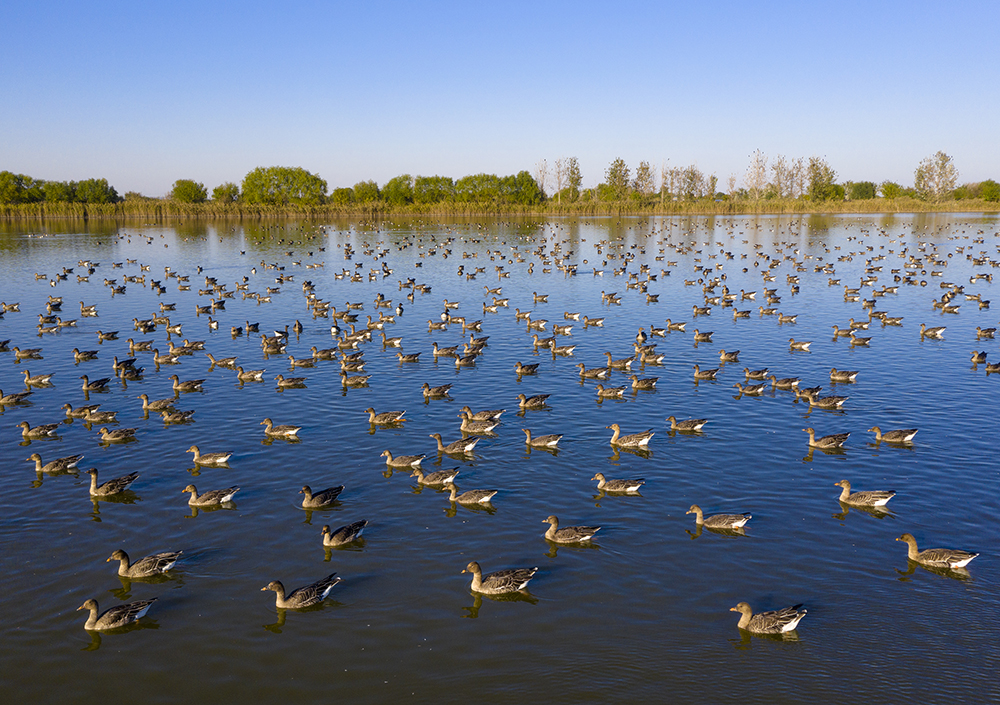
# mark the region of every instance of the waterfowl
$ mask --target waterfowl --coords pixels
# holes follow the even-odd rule
[[[788,323],[795,323],[797,318],[798,314],[793,314],[787,315],[780,312],[777,313],[779,324]]]
[[[546,348],[550,348],[555,345],[555,340],[554,335],[546,338],[539,338],[537,334],[532,334],[533,345],[536,349],[540,347]]]
[[[315,365],[315,359],[313,358],[297,359],[290,355],[288,357],[291,368],[301,367],[302,368],[313,368]]]
[[[873,426],[867,430],[876,434],[876,443],[884,441],[888,443],[901,444],[907,444],[911,442],[913,438],[917,433],[919,429],[905,429],[882,432],[878,426]]]
[[[789,340],[790,350],[799,350],[808,351],[812,341],[795,341],[794,338],[790,338]]]
[[[210,360],[213,366],[217,366],[235,369],[237,358],[234,356],[220,359],[216,359],[211,353],[205,353]]]
[[[451,384],[442,385],[434,387],[430,387],[428,383],[425,382],[422,386],[423,396],[428,399],[433,398],[441,398],[449,395],[449,391],[453,385]]]
[[[440,486],[453,481],[459,473],[459,467],[436,471],[426,474],[418,467],[414,466],[411,474],[416,477],[419,484],[429,486]]]
[[[261,381],[265,370],[249,370],[245,371],[241,366],[236,368],[237,378],[239,382]]]
[[[12,405],[26,402],[29,396],[33,395],[33,391],[28,391],[5,394],[0,389],[0,406]]]
[[[222,466],[226,464],[229,459],[233,454],[233,452],[214,452],[201,454],[198,445],[193,445],[185,452],[194,454],[193,461],[196,465],[206,466]]]
[[[707,419],[693,419],[678,421],[671,415],[665,419],[671,423],[671,431],[676,431],[689,433],[700,432],[702,428],[708,421]]]
[[[850,434],[850,433],[833,434],[815,439],[815,433],[812,427],[801,429],[809,434],[809,446],[816,448],[825,449],[839,448],[843,446]]]
[[[654,389],[659,378],[658,377],[640,378],[636,375],[632,375],[630,378],[632,382],[631,386],[633,390],[650,390]]]
[[[751,632],[761,634],[779,634],[793,631],[802,618],[807,614],[807,610],[801,609],[801,604],[775,611],[768,611],[754,615],[748,603],[742,602],[729,610],[741,613],[741,617],[738,623],[738,628]]]
[[[831,382],[847,383],[856,381],[859,371],[853,371],[839,370],[836,368],[831,368],[830,376]]]
[[[131,578],[141,578],[164,574],[172,568],[182,553],[182,551],[164,552],[143,557],[134,563],[130,563],[129,555],[123,549],[116,549],[106,562],[116,560],[120,562],[117,572],[119,576]]]
[[[597,473],[591,479],[591,481],[598,481],[597,490],[614,493],[620,492],[633,493],[638,492],[639,488],[645,483],[645,479],[607,479],[603,473]]]
[[[866,507],[878,507],[885,506],[888,502],[897,493],[894,491],[860,491],[851,493],[851,483],[845,479],[833,484],[842,487],[842,491],[838,499],[841,503]]]
[[[107,340],[118,340],[118,331],[104,332],[99,330],[95,332],[100,342]]]
[[[723,348],[720,352],[720,361],[725,362],[739,362],[739,350],[726,352]]]
[[[717,368],[702,370],[697,364],[693,366],[694,372],[694,378],[697,380],[714,380],[721,369]]]
[[[988,354],[987,351],[977,351],[973,350],[971,357],[971,361],[976,364],[986,363]]]
[[[105,427],[101,427],[98,432],[101,436],[102,442],[111,443],[124,442],[134,440],[137,432],[137,428],[124,428],[109,430]]]
[[[407,455],[394,457],[389,450],[384,450],[380,455],[386,458],[386,464],[390,467],[405,467],[418,466],[422,460],[427,456],[425,455]]]
[[[549,394],[535,395],[527,397],[523,394],[518,394],[519,408],[524,409],[538,409],[546,407],[546,401],[551,395]]]
[[[485,420],[474,420],[468,412],[460,412],[457,416],[462,419],[460,426],[460,430],[466,433],[478,435],[489,434],[499,425],[499,421]]]
[[[869,346],[873,337],[857,337],[852,330],[850,337],[851,347],[862,346]]]
[[[834,337],[849,337],[853,334],[853,329],[849,327],[848,329],[840,329],[837,325],[833,325]]]
[[[16,425],[22,429],[22,436],[26,439],[34,439],[43,438],[56,435],[61,424],[41,424],[32,428],[26,420]]]
[[[980,554],[954,549],[934,548],[918,551],[916,539],[911,533],[905,533],[894,540],[903,541],[908,544],[908,559],[930,566],[952,569],[963,568]]]
[[[599,531],[601,527],[574,526],[559,528],[559,522],[557,516],[551,515],[542,522],[550,524],[550,527],[544,532],[544,538],[549,541],[567,544],[585,542],[591,540],[594,535]]]
[[[532,435],[530,429],[525,428],[521,430],[526,434],[526,445],[534,447],[545,447],[552,448],[556,447],[559,441],[564,436],[561,434],[550,434],[534,437]]]
[[[752,517],[751,513],[733,514],[718,514],[705,517],[701,508],[697,504],[693,504],[685,514],[695,514],[696,525],[703,525],[709,528],[713,528],[734,529],[743,527]]]
[[[927,327],[924,323],[920,323],[920,333],[921,339],[928,338],[943,339],[943,335],[946,329],[944,326],[934,327]]]
[[[105,497],[114,495],[125,491],[139,476],[139,472],[134,472],[127,475],[110,480],[98,485],[98,472],[95,467],[85,472],[91,476],[91,481],[89,491],[91,497]]]
[[[181,382],[176,374],[169,377],[173,382],[172,388],[176,392],[185,392],[202,391],[201,387],[205,380],[206,379],[198,379],[188,380]]]
[[[667,327],[667,331],[685,331],[686,322],[672,322],[669,318],[665,320]]]
[[[76,362],[82,362],[96,359],[98,356],[98,351],[94,350],[82,351],[76,348],[73,348],[74,358]]]
[[[477,437],[459,439],[447,445],[443,444],[441,434],[436,433],[428,435],[437,441],[437,449],[439,453],[462,455],[471,453],[477,443],[481,439]]]
[[[411,363],[415,363],[419,362],[420,352],[414,353],[409,353],[405,354],[401,352],[397,352],[397,357],[400,362]]]
[[[599,398],[622,398],[626,387],[612,387],[606,388],[601,384],[597,384],[595,390]]]
[[[406,421],[404,417],[405,411],[389,411],[380,413],[376,413],[374,407],[370,407],[364,411],[369,414],[369,423],[373,425],[388,425]]]
[[[988,328],[984,329],[978,326],[976,329],[977,339],[991,338],[990,339],[994,338],[997,328]]]
[[[801,395],[806,398],[809,403],[810,407],[815,407],[823,409],[838,409],[846,402],[849,397],[843,396],[831,395],[824,397],[820,397],[816,394],[810,393],[807,390]]]
[[[307,377],[291,377],[285,378],[282,374],[278,374],[274,379],[276,380],[278,388],[285,388],[302,387],[306,386]]]
[[[765,389],[765,384],[748,384],[744,385],[740,383],[735,383],[732,387],[739,389],[740,395],[754,396],[758,396],[762,395]]]
[[[68,403],[59,408],[65,410],[67,418],[85,418],[90,413],[99,409],[100,404],[88,405],[81,406],[74,409],[71,404]]]
[[[604,327],[605,317],[591,319],[586,316],[583,317],[584,328],[591,327]]]
[[[574,351],[577,346],[575,345],[565,345],[561,346],[557,345],[550,346],[550,349],[554,359],[556,355],[561,356],[572,356]]]
[[[35,465],[35,471],[38,473],[60,473],[65,472],[76,467],[79,462],[83,459],[84,455],[73,455],[59,458],[43,465],[41,456],[37,453],[34,453],[24,460],[29,461],[34,461]]]
[[[82,391],[102,391],[106,389],[110,381],[110,378],[103,378],[91,381],[86,374],[79,377],[83,380]]]
[[[335,585],[341,582],[341,578],[336,577],[336,572],[317,582],[294,590],[286,596],[283,584],[279,581],[272,581],[260,591],[273,590],[276,594],[276,607],[282,609],[299,609],[319,604],[324,600]]]
[[[43,348],[35,348],[21,349],[16,346],[12,349],[15,354],[15,360],[28,359],[43,359],[41,353]]]
[[[49,386],[54,373],[50,374],[41,374],[32,376],[28,370],[23,370],[22,373],[24,376],[24,382],[27,387],[36,386]],[[105,380],[106,382],[110,380]]]
[[[471,420],[480,421],[484,421],[491,420],[498,421],[503,413],[505,412],[505,409],[493,410],[484,410],[477,412],[472,412],[469,406],[465,406],[460,409],[460,411],[466,413]]]
[[[323,547],[334,547],[348,544],[358,540],[361,536],[364,529],[368,525],[368,520],[360,520],[347,525],[342,526],[331,532],[329,525],[324,525],[321,531],[323,543]]]
[[[287,425],[274,426],[270,418],[266,418],[258,424],[266,426],[265,430],[265,434],[273,437],[292,438],[296,438],[298,433],[302,427]]]
[[[606,378],[610,371],[608,367],[589,368],[591,369],[586,369],[584,363],[577,363],[576,367],[580,368],[580,378],[602,379]]]
[[[539,363],[523,365],[519,360],[515,366],[514,370],[518,376],[525,375],[532,375],[537,374]]]
[[[490,595],[509,594],[523,590],[538,570],[538,568],[518,568],[501,570],[484,576],[477,561],[471,561],[461,573],[469,573],[473,575],[471,586],[472,591]]]
[[[344,485],[337,486],[313,493],[308,485],[304,485],[300,491],[304,496],[302,502],[302,507],[309,509],[322,508],[334,503],[338,498],[344,489]]]
[[[456,368],[463,367],[470,367],[475,365],[477,354],[469,354],[467,355],[462,355],[454,357]]]
[[[150,599],[114,606],[105,611],[98,616],[99,607],[96,599],[89,599],[76,610],[89,610],[90,614],[85,624],[85,629],[91,631],[103,631],[122,627],[137,621],[144,616],[152,604],[157,598]]]
[[[620,436],[620,427],[616,422],[605,428],[613,430],[613,435],[609,442],[614,446],[639,448],[647,446],[654,433],[652,429],[646,431],[628,435]]]
[[[458,488],[451,482],[446,482],[442,487],[450,492],[449,501],[461,504],[488,504],[497,493],[497,490],[481,489],[469,490],[458,494]]]
[[[697,329],[694,329],[694,338],[693,338],[695,342],[711,342],[712,336],[715,332],[702,332]]]
[[[161,399],[150,401],[147,394],[142,394],[136,397],[143,400],[143,411],[161,411],[172,407],[176,401],[175,399]]]
[[[91,410],[83,417],[84,421],[89,424],[101,424],[117,422],[117,411],[107,411]]]
[[[224,489],[211,490],[199,495],[196,488],[193,484],[190,484],[182,490],[182,493],[190,493],[190,497],[187,503],[191,506],[212,506],[222,504],[231,501],[233,496],[239,491],[239,487],[235,486]]]

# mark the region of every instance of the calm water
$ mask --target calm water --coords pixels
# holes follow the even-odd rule
[[[996,340],[976,341],[975,329],[997,326],[997,313],[959,295],[957,316],[932,309],[945,281],[992,299],[994,283],[969,277],[994,271],[1000,222],[994,215],[811,217],[358,222],[249,226],[107,227],[51,223],[1,227],[2,299],[21,306],[0,319],[0,337],[20,347],[42,347],[44,359],[15,362],[13,352],[0,353],[0,384],[5,393],[23,389],[23,371],[54,373],[54,386],[36,389],[30,404],[2,409],[3,492],[3,689],[32,702],[125,700],[116,680],[150,703],[209,696],[216,702],[272,701],[441,702],[540,699],[556,703],[682,701],[774,703],[831,700],[864,688],[886,702],[997,700],[995,624],[998,612],[996,402],[1000,378],[969,362],[974,348],[1000,361]],[[16,424],[61,422],[63,403],[85,404],[78,376],[110,377],[112,356],[128,357],[128,336],[168,348],[165,328],[143,335],[132,329],[132,318],[150,318],[161,302],[177,304],[169,319],[184,329],[169,340],[203,340],[216,358],[235,356],[246,369],[266,369],[265,382],[243,384],[199,353],[157,370],[149,354],[138,354],[145,379],[88,396],[138,431],[138,443],[106,446],[78,419],[63,425],[57,439],[22,443]],[[335,361],[293,371],[284,356],[264,358],[258,337],[231,337],[229,327],[251,321],[267,332],[300,319],[305,329],[287,345],[296,359],[333,345],[329,319],[310,317],[302,281],[339,309],[356,301],[362,327],[379,293],[406,309],[386,330],[422,361],[404,365],[376,338],[363,347],[371,385],[344,391]],[[576,366],[629,356],[638,326],[661,325],[688,320],[687,330],[655,339],[666,361],[637,373],[660,378],[656,389],[598,403],[592,379],[581,383]],[[870,349],[832,338],[832,326],[868,318],[861,304],[844,301],[843,285],[857,286],[869,265],[883,267],[861,298],[909,273],[917,282],[876,300],[878,309],[905,318],[901,327],[872,326]],[[498,488],[492,509],[468,509],[384,465],[383,452],[426,455],[425,470],[460,467],[459,488]],[[87,474],[37,477],[24,458],[35,451],[46,460],[77,453],[105,479],[140,471],[127,502],[90,501]],[[810,410],[789,392],[734,398],[746,366],[850,397],[840,412]],[[432,357],[431,346],[466,342],[460,326],[428,333],[445,300],[461,302],[453,314],[481,320],[490,344],[473,369]],[[502,425],[465,460],[437,456],[430,432],[458,439],[458,408],[507,408]],[[537,352],[514,307],[562,325],[564,310],[607,319],[603,329],[573,323],[571,359]],[[803,603],[809,612],[792,639],[743,636],[729,608],[742,600],[759,611]],[[473,559],[486,570],[539,566],[528,596],[510,600],[475,597],[462,570]],[[105,609],[125,601],[159,598],[137,629],[91,637],[77,607],[92,596]],[[966,575],[935,573],[908,563],[900,533],[912,532],[921,544],[981,551]],[[124,583],[105,559],[119,547],[135,559],[159,550],[185,551],[167,581]],[[334,572],[344,578],[320,610],[277,613],[269,580],[298,588]],[[144,417],[137,395],[172,396],[170,375],[205,380],[204,392],[182,394],[176,408],[196,410],[194,423],[165,427],[157,414]],[[730,292],[757,291],[749,318],[734,320],[729,307],[692,320],[692,306],[705,304],[700,279],[724,277]],[[237,293],[217,315],[218,331],[196,310],[206,275],[233,289],[246,276],[252,293],[278,287],[267,304]],[[895,489],[887,516],[842,508],[834,483],[845,477],[858,489]],[[691,503],[711,512],[753,512],[745,537],[695,532]],[[603,528],[589,547],[551,546],[542,537],[546,515]],[[192,512],[180,490],[192,481],[201,491],[240,485],[234,508]],[[323,550],[320,528],[368,519],[363,541],[341,550]],[[648,455],[612,451],[606,426],[617,421],[626,433],[654,429]],[[64,296],[63,317],[79,324],[38,338],[35,325],[49,295]],[[347,486],[335,507],[308,513],[299,506],[301,486]],[[599,496],[594,473],[646,479],[641,496]],[[851,432],[843,454],[808,453],[806,425],[823,434]],[[921,429],[912,447],[873,445],[872,425]],[[196,442],[204,452],[234,450],[229,468],[195,468],[186,449]],[[527,450],[521,429],[565,434],[558,452]],[[363,409],[406,409],[404,425],[371,431]],[[766,286],[778,289],[780,312],[799,314],[795,325],[757,314]],[[720,349],[742,351],[713,382],[694,383],[691,366],[717,367]],[[298,443],[266,440],[260,420],[303,426]],[[701,436],[671,435],[665,417],[710,419]],[[516,416],[518,394],[550,393],[549,408]],[[511,307],[483,314],[486,287],[502,286]],[[450,400],[423,400],[422,383],[453,384]],[[861,371],[856,384],[830,386],[830,367]],[[433,288],[409,302],[397,283],[410,277]],[[278,373],[307,377],[306,388],[276,391]],[[103,280],[146,274],[115,297]],[[920,340],[921,323],[948,326],[944,340]],[[77,282],[83,258],[100,263],[88,282]],[[71,349],[99,350],[98,360],[75,364]],[[514,375],[516,361],[541,365],[536,377]],[[191,278],[189,292],[164,275],[164,267]],[[626,287],[631,272],[648,281],[648,294]],[[97,345],[97,330],[120,330],[122,339]],[[79,301],[99,306],[99,318],[79,318]],[[789,352],[790,338],[814,341],[810,352]],[[693,344],[693,329],[714,331],[713,343]],[[603,305],[601,291],[618,292],[622,305]],[[53,288],[49,283],[65,266],[76,271]],[[559,265],[578,264],[578,276],[566,276]],[[923,267],[903,269],[912,255]]]

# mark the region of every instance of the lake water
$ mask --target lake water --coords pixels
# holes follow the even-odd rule
[[[997,327],[998,314],[964,294],[996,299],[991,281],[971,277],[995,272],[1000,221],[996,215],[938,215],[412,220],[155,226],[47,223],[0,224],[1,299],[21,306],[0,318],[0,338],[22,348],[41,347],[44,359],[15,361],[13,352],[0,352],[0,385],[5,393],[24,389],[23,370],[55,376],[24,405],[2,407],[3,642],[1,683],[22,702],[175,702],[187,698],[217,702],[455,702],[464,701],[793,703],[859,697],[888,702],[983,702],[1000,699],[993,622],[1000,609],[997,509],[1000,377],[969,361],[974,349],[1000,363],[996,340],[976,340],[976,327]],[[336,361],[292,371],[287,356],[263,356],[258,335],[231,337],[230,327],[256,321],[265,333],[301,321],[286,350],[298,359],[334,345],[328,318],[312,318],[302,284],[339,310],[356,301],[361,328],[380,295],[405,309],[385,330],[421,361],[403,364],[377,337],[362,346],[370,386],[344,389]],[[660,326],[687,320],[687,330],[652,338],[666,359],[635,371],[659,379],[656,388],[602,401],[575,368],[630,356],[638,327]],[[129,357],[127,338],[167,343],[204,339],[207,352],[265,372],[263,383],[245,383],[198,352],[157,370],[149,353],[137,353],[144,378],[85,395],[78,377],[113,377],[112,357]],[[459,467],[458,487],[498,489],[491,508],[470,509],[384,465],[383,452],[426,455],[424,470]],[[138,442],[106,445],[79,419],[62,424],[56,439],[23,443],[18,425],[64,422],[64,403],[118,411],[118,427],[136,427]],[[850,397],[839,412],[813,409],[787,391],[735,397],[746,366]],[[431,433],[459,439],[458,410],[506,408],[501,425],[465,459],[437,455]],[[451,315],[481,320],[489,344],[472,368],[434,357],[430,349],[469,341],[459,324],[429,333],[428,320],[440,321],[444,300],[460,303]],[[607,319],[602,329],[577,323],[558,343],[578,345],[572,358],[536,351],[516,308],[561,325],[566,311]],[[158,597],[136,629],[92,636],[76,608],[91,597],[108,606]],[[784,640],[741,633],[731,608],[742,600],[759,612],[802,603],[809,614]],[[463,568],[474,559],[487,571],[538,566],[526,594],[504,599],[475,596]],[[869,319],[863,304],[843,297],[866,276],[878,277],[860,291],[863,300],[888,285],[899,290],[876,298],[877,309],[904,319],[901,327],[872,324],[868,348],[832,336],[832,327]],[[167,580],[123,582],[105,559],[121,547],[134,559],[159,551],[185,551]],[[320,609],[278,612],[269,580],[297,588],[335,572],[343,579]],[[981,552],[965,573],[930,571],[907,561],[903,532],[927,546]],[[181,394],[176,408],[196,411],[193,423],[166,426],[135,397],[172,397],[171,376],[205,380],[204,391]],[[697,531],[687,508],[696,502],[708,513],[752,512],[745,537]],[[857,490],[896,490],[886,515],[842,507],[835,482],[847,478]],[[213,317],[196,313],[208,275],[234,292],[239,281],[271,302],[235,295]],[[602,526],[591,545],[558,547],[542,539],[550,513],[567,525]],[[139,471],[126,501],[90,500],[86,468],[107,479]],[[181,490],[192,482],[202,491],[240,485],[233,507],[191,510]],[[702,282],[719,277],[713,293],[755,291],[755,298],[704,316],[692,318],[692,307],[706,305]],[[82,452],[79,475],[37,476],[24,458],[36,451],[47,461]],[[368,519],[362,542],[325,551],[319,530]],[[615,452],[609,442],[613,422],[627,433],[654,430],[648,453]],[[346,486],[334,507],[309,513],[299,506],[303,487]],[[79,324],[38,337],[36,327],[49,295],[64,297],[62,317]],[[149,319],[162,302],[177,304],[168,314],[182,335],[133,331],[132,318]],[[591,477],[646,479],[639,496],[600,495]],[[805,426],[822,435],[851,432],[843,453],[809,452]],[[911,446],[875,445],[873,427],[920,429]],[[196,468],[186,450],[194,443],[204,452],[234,451],[228,468]],[[564,435],[557,452],[526,448],[521,428]],[[298,443],[265,438],[262,418],[301,426]],[[363,410],[407,410],[400,427],[371,429]],[[933,308],[945,281],[964,287],[957,315]],[[693,366],[718,367],[720,349],[741,351],[712,382],[694,382]],[[780,312],[799,316],[793,325],[759,313],[766,287],[778,289]],[[666,416],[709,419],[701,435],[670,434]],[[547,408],[517,414],[520,394],[550,394]],[[423,383],[453,385],[449,399],[424,400]],[[830,385],[832,368],[860,371],[854,384]],[[306,387],[276,390],[276,374],[306,377]],[[920,338],[919,324],[948,327],[943,340]],[[499,285],[510,307],[483,313]],[[100,351],[96,360],[75,364],[72,349]],[[517,362],[539,364],[538,375],[516,377]],[[80,318],[79,301],[98,305],[98,318]],[[809,352],[789,351],[789,339],[813,341]],[[120,340],[98,343],[96,331],[120,330]],[[714,332],[713,342],[694,344],[695,329]],[[398,285],[412,278],[432,291],[421,293]],[[191,278],[184,292],[164,269]],[[86,282],[81,259],[99,263]],[[602,292],[617,292],[621,305],[603,303]],[[607,385],[630,384],[618,371]],[[105,278],[127,288],[115,296]],[[52,287],[64,266],[75,271]]]

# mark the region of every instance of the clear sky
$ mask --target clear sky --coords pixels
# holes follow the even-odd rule
[[[598,184],[611,160],[698,167],[724,184],[731,173],[742,179],[753,151],[789,157],[824,156],[842,180],[894,180],[909,186],[919,160],[941,149],[953,157],[962,182],[1000,178],[1000,54],[997,50],[1000,1],[970,0],[960,3],[867,0],[592,2],[397,2],[219,1],[134,2],[32,0],[0,5],[0,168],[51,181],[106,177],[117,190],[163,196],[177,178],[193,178],[211,188],[225,181],[238,182],[256,166],[300,166],[326,179],[331,189],[373,178],[381,185],[398,174],[461,176],[482,172],[505,175],[565,156],[578,157],[586,187]]]

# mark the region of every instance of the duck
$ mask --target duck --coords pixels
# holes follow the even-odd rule
[[[703,525],[709,528],[734,529],[741,528],[752,518],[752,514],[748,513],[736,514],[720,514],[704,517],[703,512],[699,505],[693,504],[685,514],[695,514],[696,525]]]
[[[414,353],[409,353],[397,352],[397,359],[402,363],[415,363],[419,362],[420,352]]]
[[[21,349],[16,346],[12,349],[15,354],[15,360],[30,359],[43,359],[42,352],[42,348],[33,348]]]
[[[98,356],[98,351],[94,350],[81,351],[77,348],[73,348],[74,358],[76,362],[82,362],[96,359]]]
[[[920,333],[921,339],[928,338],[943,339],[946,328],[945,326],[931,327],[927,327],[924,323],[920,323]]]
[[[239,491],[239,487],[235,486],[224,489],[211,490],[199,495],[194,484],[190,484],[182,490],[182,493],[190,493],[188,504],[195,507],[219,505],[231,501],[233,496]]]
[[[497,494],[498,490],[482,489],[469,490],[458,494],[458,488],[451,482],[445,482],[442,487],[450,492],[449,501],[461,504],[489,504],[492,498]]]
[[[894,540],[903,541],[908,544],[908,558],[919,563],[935,567],[954,569],[963,568],[980,554],[955,549],[933,548],[919,551],[915,537],[909,533],[905,533]]]
[[[740,383],[736,383],[732,386],[739,389],[740,395],[754,396],[758,396],[762,395],[765,389],[765,384],[750,384],[744,385]]]
[[[101,424],[117,422],[117,411],[106,411],[90,410],[83,418],[86,423],[91,424]]]
[[[748,368],[744,368],[745,378],[747,380],[763,380],[768,379],[768,368],[764,368],[756,370],[751,370]]]
[[[859,375],[859,371],[838,370],[837,368],[831,368],[830,376],[831,382],[844,383],[848,383],[855,382],[858,375]]]
[[[150,401],[148,395],[144,393],[138,396],[139,399],[143,400],[143,411],[162,411],[171,407],[176,403],[176,400],[172,398],[167,398]]]
[[[860,491],[851,493],[851,483],[845,479],[833,484],[842,487],[842,491],[838,499],[841,503],[865,507],[881,507],[886,505],[891,498],[895,496],[896,491]]]
[[[176,374],[169,377],[167,378],[173,381],[172,389],[176,392],[185,392],[202,391],[201,387],[205,380],[206,379],[198,379],[188,380],[181,382]]]
[[[119,443],[136,440],[137,428],[123,428],[110,430],[105,427],[101,427],[98,431],[101,436],[101,441],[105,443]]]
[[[544,538],[549,541],[567,544],[587,542],[591,540],[601,527],[584,526],[572,526],[560,528],[558,519],[555,515],[551,515],[542,522],[550,524],[550,527],[544,532]]]
[[[440,398],[449,396],[449,391],[453,385],[451,384],[442,385],[434,387],[430,387],[428,383],[425,382],[422,386],[423,396],[428,399],[433,398]]]
[[[406,467],[419,466],[420,463],[427,455],[407,455],[394,457],[388,449],[380,453],[381,457],[386,457],[386,465],[390,467]]]
[[[603,473],[596,473],[590,480],[598,482],[597,490],[613,493],[634,493],[638,492],[640,487],[645,483],[645,479],[641,478],[637,479],[607,479]]]
[[[988,351],[976,351],[972,351],[971,360],[974,364],[986,363],[987,359]]]
[[[368,525],[368,520],[360,520],[347,525],[342,526],[331,532],[329,525],[323,525],[321,532],[324,547],[335,547],[345,545],[358,540],[361,536],[364,529]]]
[[[125,491],[139,476],[139,472],[134,472],[127,475],[110,480],[98,485],[98,472],[95,467],[85,472],[91,476],[91,481],[89,491],[91,497],[108,497]]]
[[[801,620],[807,613],[801,604],[775,611],[768,611],[754,615],[748,603],[742,602],[729,610],[742,614],[737,626],[740,629],[759,634],[778,634],[794,631]]]
[[[847,401],[849,397],[843,396],[832,395],[824,397],[818,397],[817,394],[809,393],[801,395],[808,400],[810,407],[815,407],[823,409],[838,409]]]
[[[369,414],[369,423],[372,425],[387,425],[394,424],[408,420],[404,418],[405,411],[390,411],[377,413],[373,407],[370,407],[363,412]]]
[[[102,391],[106,389],[110,381],[110,378],[103,378],[91,381],[86,374],[79,377],[83,380],[82,391]]]
[[[917,433],[919,429],[905,429],[882,432],[878,426],[873,426],[867,430],[876,434],[876,443],[884,441],[888,443],[899,444],[909,444]]]
[[[201,453],[197,445],[193,445],[185,452],[194,454],[193,460],[194,464],[208,467],[213,466],[224,466],[233,454],[233,451],[221,452]]]
[[[89,599],[76,610],[89,610],[90,614],[84,626],[87,631],[102,631],[114,629],[126,626],[137,621],[143,617],[157,598],[113,606],[99,615],[99,606],[97,600]]]
[[[282,374],[278,374],[274,379],[276,380],[278,388],[284,388],[305,387],[306,385],[307,378],[303,377],[291,377],[285,378]]]
[[[98,410],[101,405],[99,404],[81,406],[74,409],[71,404],[68,403],[59,408],[65,410],[67,418],[84,418],[91,413]]]
[[[41,424],[32,428],[26,420],[16,425],[22,429],[22,435],[24,439],[36,439],[48,437],[56,435],[61,424]]]
[[[817,438],[815,438],[815,433],[812,427],[801,429],[809,434],[809,446],[815,448],[826,449],[841,448],[851,433],[846,433],[834,434]]]
[[[341,578],[337,577],[334,573],[310,585],[298,588],[286,595],[284,585],[279,581],[272,581],[260,591],[270,590],[276,592],[276,607],[280,609],[301,609],[322,603],[335,585],[341,582]]]
[[[678,421],[672,415],[665,418],[671,425],[671,431],[686,433],[700,433],[702,428],[709,421],[706,419],[693,419]]]
[[[33,395],[33,391],[28,391],[5,394],[0,389],[0,406],[12,405],[26,402],[29,396]]]
[[[561,434],[550,434],[533,437],[530,429],[524,428],[522,430],[526,435],[526,445],[533,447],[539,447],[556,448],[560,439],[564,436]]]
[[[620,426],[616,423],[604,427],[613,431],[613,435],[609,442],[614,446],[641,448],[647,446],[654,433],[652,429],[646,431],[628,435],[620,436]]]
[[[333,504],[344,490],[344,485],[333,487],[314,493],[308,485],[304,485],[300,491],[304,496],[302,502],[302,507],[309,509],[321,508]]]
[[[182,551],[163,552],[143,557],[134,563],[130,563],[129,555],[123,549],[116,549],[105,562],[110,562],[114,560],[120,561],[117,572],[119,576],[131,578],[145,578],[164,574],[173,567],[181,555]]]
[[[449,444],[443,444],[441,434],[435,433],[428,436],[437,440],[437,449],[439,453],[461,455],[471,453],[475,446],[479,441],[480,437],[466,438],[459,439]]]
[[[491,410],[484,410],[476,412],[472,412],[471,408],[468,405],[461,407],[460,412],[467,414],[469,419],[476,421],[498,421],[506,410],[505,409]]]
[[[33,453],[24,461],[34,461],[36,473],[50,473],[54,474],[66,472],[76,467],[79,462],[84,458],[84,455],[73,455],[59,458],[48,463],[43,464],[41,456],[37,453]]]
[[[457,467],[446,470],[442,470],[436,471],[426,474],[418,467],[414,467],[411,475],[417,478],[418,484],[429,486],[440,486],[453,481],[459,473],[459,468]]]
[[[522,591],[537,572],[539,567],[504,569],[484,576],[478,562],[472,560],[461,573],[472,573],[471,590],[482,594],[493,595],[509,594]]]
[[[523,394],[518,394],[519,408],[524,409],[538,409],[546,407],[546,400],[552,395],[548,394],[535,395],[528,397]]]
[[[626,370],[630,370],[631,366],[635,359],[636,358],[632,357],[614,360],[610,352],[605,352],[604,354],[607,358],[607,368],[611,369]]]
[[[210,360],[212,366],[217,366],[235,369],[237,358],[236,356],[217,359],[210,353],[206,353],[206,355]]]
[[[302,427],[287,425],[274,426],[271,418],[266,418],[258,425],[265,425],[265,434],[272,437],[291,438],[297,438],[297,434]]]
[[[697,329],[693,330],[694,335],[693,338],[695,342],[711,342],[714,332],[702,332]]]
[[[694,378],[697,380],[714,380],[719,372],[719,368],[701,370],[698,364],[693,366],[694,372]]]

